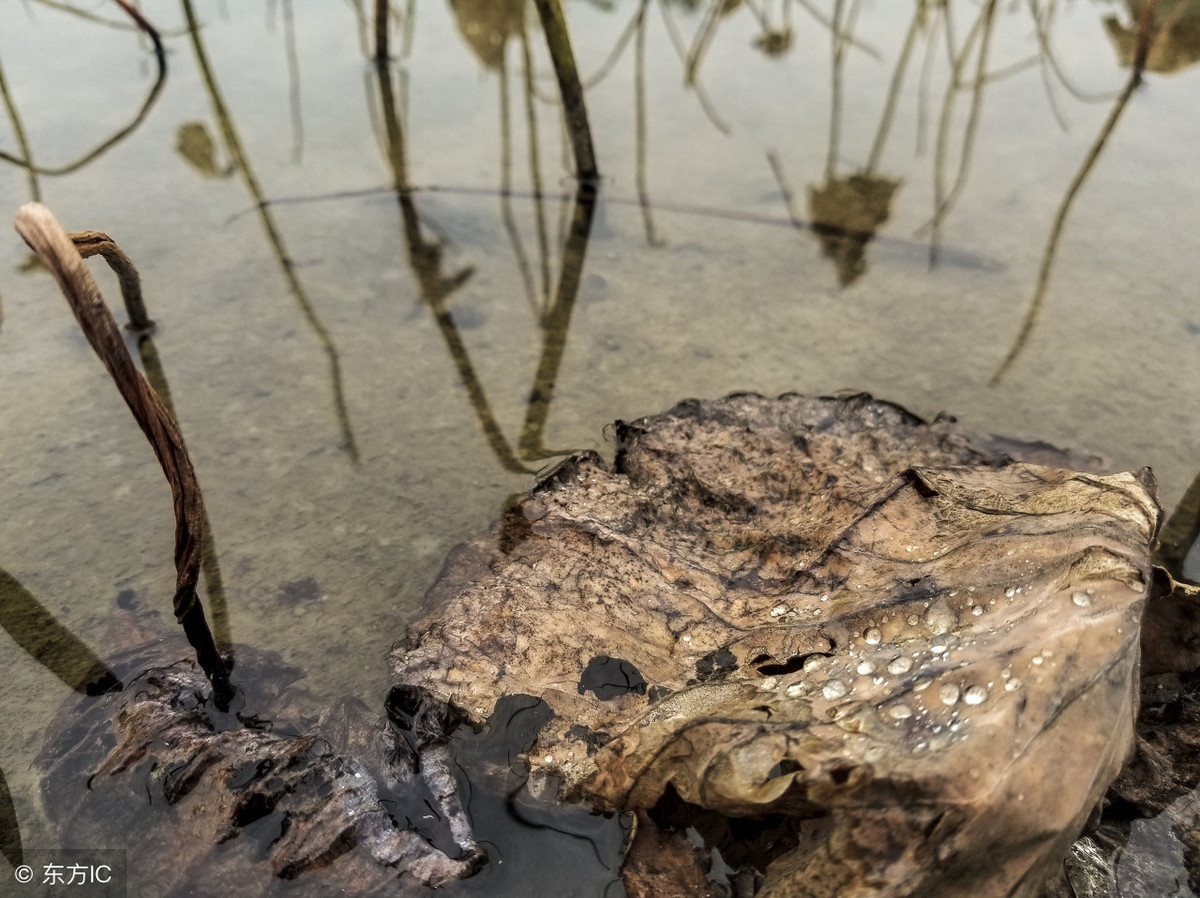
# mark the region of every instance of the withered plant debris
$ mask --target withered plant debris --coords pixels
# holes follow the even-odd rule
[[[185,656],[186,648],[177,638],[164,638],[152,612],[133,602],[110,638],[133,645],[109,660],[127,683],[119,694],[73,701],[50,729],[37,762],[44,775],[45,804],[65,846],[129,848],[129,880],[162,895],[214,896],[231,894],[289,895],[289,881],[302,877],[309,894],[395,895],[399,884],[433,886],[471,876],[486,859],[473,840],[454,786],[433,763],[419,774],[411,762],[386,767],[385,758],[397,758],[399,738],[361,701],[349,699],[324,707],[298,683],[303,673],[284,665],[275,654],[239,647],[239,676],[254,687],[238,696],[235,714],[216,709],[203,673]],[[429,757],[446,750],[446,738],[429,742]],[[418,830],[403,819],[428,820],[436,812],[439,820]],[[446,852],[430,843],[428,833],[439,840]]]
[[[117,272],[135,325],[148,328],[136,269],[109,237],[94,231],[68,236],[45,206],[29,203],[16,214],[16,229],[51,272],[85,334],[149,440],[171,487],[175,511],[176,615],[199,662],[142,658],[117,695],[69,710],[65,723],[52,731],[38,761],[45,771],[50,806],[65,830],[82,829],[81,846],[96,847],[127,838],[136,827],[161,823],[129,800],[131,769],[145,774],[131,779],[134,793],[179,809],[180,837],[166,853],[148,851],[134,866],[166,895],[177,886],[195,896],[198,879],[225,893],[230,881],[215,872],[228,869],[244,887],[248,873],[267,870],[275,877],[254,889],[260,894],[302,873],[319,869],[331,887],[353,883],[360,894],[391,887],[404,873],[427,886],[467,877],[484,862],[459,801],[447,748],[450,728],[440,705],[427,715],[439,725],[421,740],[421,777],[430,803],[445,819],[457,858],[451,858],[415,830],[399,825],[380,800],[376,779],[361,761],[337,748],[354,742],[361,756],[406,756],[404,739],[386,729],[376,732],[365,708],[338,707],[325,714],[318,729],[274,730],[275,720],[289,717],[294,707],[276,696],[261,717],[246,712],[247,695],[234,690],[212,637],[196,591],[202,555],[203,501],[189,454],[174,419],[134,362],[82,256],[103,253]],[[114,812],[94,795],[107,794],[129,814],[122,827],[111,827]],[[231,851],[215,853],[216,847],[251,831]],[[109,827],[94,827],[97,809]],[[400,772],[412,781],[417,765]],[[137,843],[155,841],[148,830]]]
[[[217,705],[227,706],[233,694],[224,659],[218,653],[196,590],[202,559],[203,497],[179,427],[157,394],[134,364],[119,329],[83,259],[83,254],[103,253],[118,273],[126,297],[136,291],[137,301],[128,303],[137,327],[150,326],[141,303],[139,281],[131,263],[106,235],[95,232],[80,234],[81,251],[45,206],[34,202],[20,207],[15,220],[16,230],[52,274],[90,344],[99,357],[151,445],[171,488],[175,514],[175,564],[178,578],[172,607],[213,687]]]
[[[561,797],[667,819],[673,806],[716,845],[744,819],[771,838],[724,840],[766,875],[759,896],[1036,896],[1131,753],[1137,704],[1140,619],[1153,582],[1151,550],[1161,515],[1149,470],[1104,476],[1005,460],[973,446],[950,418],[924,423],[900,408],[863,395],[834,399],[734,395],[718,402],[686,402],[661,415],[619,425],[612,471],[595,454],[579,454],[544,480],[487,533],[455,550],[428,597],[428,611],[391,655],[395,681],[421,690],[480,724],[506,694],[537,695],[555,712],[529,751],[532,782]],[[593,689],[598,658],[645,681],[636,688]]]
[[[42,756],[48,806],[68,841],[95,847],[175,825],[180,836],[137,862],[165,894],[252,884],[257,894],[284,894],[290,877],[356,894],[394,893],[398,882],[437,886],[472,875],[486,859],[458,793],[455,764],[534,820],[533,794],[636,815],[623,875],[629,895],[838,896],[1028,896],[1075,893],[1120,869],[1099,847],[1118,823],[1075,842],[1108,787],[1109,810],[1175,814],[1185,850],[1197,853],[1191,801],[1200,719],[1196,712],[1197,592],[1150,563],[1161,516],[1150,471],[1104,475],[1067,469],[1073,458],[1041,444],[972,443],[949,417],[927,422],[863,394],[834,398],[737,394],[715,402],[684,402],[664,414],[617,425],[617,453],[611,471],[594,452],[571,457],[508,508],[492,530],[453,551],[429,595],[427,612],[392,651],[393,682],[381,720],[351,700],[320,713],[276,663],[250,658],[240,669],[257,687],[227,709],[219,672],[209,669],[216,698],[198,668],[152,638],[156,653],[111,662],[124,690],[78,701],[49,734]],[[135,369],[76,249],[43,207],[24,207],[17,227],[49,266],[159,454],[176,496],[180,619],[195,607],[198,489],[179,432]],[[462,723],[511,731],[515,739],[463,751]],[[1133,762],[1117,780],[1134,747],[1142,650],[1149,670]],[[530,780],[524,798],[509,790],[513,777]]]

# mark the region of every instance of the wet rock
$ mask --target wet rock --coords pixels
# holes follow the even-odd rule
[[[743,861],[765,873],[760,896],[1038,895],[1131,751],[1136,710],[1139,622],[1152,579],[1149,557],[1160,514],[1148,471],[1103,476],[1004,460],[972,444],[949,418],[927,424],[895,406],[862,396],[833,399],[739,395],[711,403],[686,402],[662,415],[618,426],[618,452],[611,472],[596,455],[580,455],[548,477],[487,534],[455,550],[429,596],[429,611],[392,655],[395,682],[422,689],[479,722],[508,694],[536,695],[554,712],[528,752],[533,776],[561,797],[665,819],[673,805],[714,845],[743,821],[772,835],[743,842]],[[624,661],[648,687],[606,692],[579,688],[595,658]]]

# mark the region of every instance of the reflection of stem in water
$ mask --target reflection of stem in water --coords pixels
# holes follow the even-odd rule
[[[635,182],[648,243],[653,247],[661,247],[666,243],[656,234],[647,182],[647,149],[648,145],[647,130],[645,77],[645,15],[649,0],[641,0],[636,22],[635,63],[634,75],[636,151]]]
[[[75,16],[89,22],[122,31],[139,30],[137,25],[122,21],[109,19],[88,11],[57,0],[35,0],[40,5]]]
[[[560,0],[534,0],[558,81],[567,128],[571,141],[575,164],[575,173],[580,182],[594,187],[599,177],[584,96]]]
[[[390,0],[375,0],[373,19],[374,29],[374,60],[378,63],[386,63],[389,58],[389,36]]]
[[[404,135],[397,112],[390,71],[387,65],[377,65],[381,107],[387,143],[387,158],[393,174],[393,185],[400,207],[410,264],[419,283],[423,301],[429,306],[479,420],[486,439],[503,467],[521,473],[530,473],[510,447],[498,423],[447,305],[447,299],[472,276],[475,269],[468,267],[448,277],[442,275],[443,249],[439,243],[424,238],[419,214],[408,184]]]
[[[544,432],[555,385],[565,349],[573,308],[580,283],[595,205],[594,196],[582,186],[576,195],[571,227],[563,250],[557,294],[544,326],[544,343],[519,441],[522,457],[529,459],[544,458],[564,453],[544,447]]]
[[[40,200],[41,196],[36,167],[33,161],[32,150],[28,142],[21,119],[11,96],[4,74],[2,65],[0,68],[0,95],[3,99],[12,126],[14,137],[23,159],[10,159],[25,168],[29,182],[30,198],[35,201]]]
[[[879,163],[890,131],[899,94],[915,42],[916,37],[924,18],[924,2],[918,2],[915,7],[914,15],[900,53],[891,79],[882,117],[864,170],[866,174],[874,173]]]
[[[1067,76],[1060,65],[1050,43],[1050,35],[1053,18],[1057,9],[1057,0],[1052,0],[1043,14],[1037,0],[1028,0],[1031,14],[1035,23],[1035,31],[1038,42],[1048,97],[1058,119],[1062,124],[1062,119],[1057,110],[1057,103],[1050,88],[1050,82],[1045,73],[1047,68],[1056,76],[1059,82],[1072,96],[1083,102],[1101,102],[1115,100],[1115,94],[1087,92],[1077,87]]]
[[[925,136],[927,129],[929,97],[935,54],[935,40],[931,37],[926,42],[919,80],[917,104],[916,152],[918,156],[924,153]],[[939,18],[944,15],[948,15],[948,5],[938,2],[934,6],[928,33],[932,36],[937,31]]]
[[[685,61],[685,86],[693,86],[702,60],[715,35],[720,18],[726,11],[726,0],[710,0]]]
[[[833,12],[833,23],[830,29],[832,42],[831,57],[832,63],[829,144],[825,169],[825,181],[831,181],[834,176],[840,141],[841,90],[841,79],[843,56],[843,44],[840,38],[840,23],[844,0],[836,0]]]
[[[501,171],[500,204],[502,222],[512,246],[519,273],[525,288],[528,303],[535,316],[541,318],[542,305],[535,287],[529,261],[519,234],[512,208],[512,132],[507,62],[506,54],[502,54],[498,74],[500,93],[500,137]]]
[[[0,159],[27,167],[33,172],[45,175],[60,175],[72,172],[85,166],[100,156],[135,130],[145,118],[165,83],[166,75],[166,63],[165,50],[158,32],[139,12],[124,0],[114,1],[130,16],[141,30],[150,37],[153,43],[158,69],[156,79],[139,110],[131,122],[74,161],[61,166],[53,167],[34,166],[26,153],[26,159],[20,159],[0,150]]]
[[[256,178],[242,149],[241,143],[219,90],[199,34],[199,29],[190,0],[181,0],[191,42],[201,74],[233,164],[241,174],[248,190],[255,202],[259,218],[293,296],[327,356],[336,412],[345,448],[354,462],[358,462],[358,453],[344,398],[340,362],[331,337],[319,319],[313,306],[295,272],[293,261],[287,252]]]
[[[23,849],[18,817],[7,782],[2,770],[0,770],[0,851],[8,861],[11,866],[15,868],[21,865],[23,858]]]
[[[833,23],[830,29],[832,41],[831,107],[830,138],[826,167],[826,181],[833,181],[837,158],[839,154],[842,93],[842,73],[846,49],[850,44],[855,23],[860,4],[858,0],[852,0],[843,26],[841,17],[844,0],[837,0],[833,15]]]
[[[1137,52],[1127,81],[1111,110],[1100,132],[1071,183],[1057,211],[1043,255],[1034,292],[1019,331],[1006,357],[991,379],[992,384],[999,383],[1025,347],[1041,311],[1053,263],[1066,220],[1073,202],[1099,157],[1134,92],[1141,83],[1150,39],[1153,5],[1153,0],[1145,0],[1139,30]]]
[[[714,127],[723,134],[731,134],[731,129],[721,118],[717,113],[715,107],[698,78],[694,78],[689,86],[695,94],[702,109]],[[659,0],[659,8],[669,36],[679,58],[682,63],[687,64],[688,52],[686,45],[672,16],[668,4],[663,0]]]
[[[103,692],[119,690],[122,686],[117,677],[90,648],[65,627],[19,581],[0,568],[0,626],[12,640],[48,671],[73,690],[82,694],[96,695]]]
[[[584,89],[591,89],[600,83],[613,69],[644,18],[644,13],[648,0],[641,0],[638,10],[623,30],[606,59],[594,73],[583,81]]]
[[[549,303],[550,281],[549,239],[547,232],[540,167],[540,155],[534,89],[533,60],[530,49],[527,30],[521,30],[521,40],[525,109],[527,124],[527,139],[529,151],[531,186],[534,197],[534,213],[539,252],[542,300],[539,304],[539,319],[544,316],[546,307]],[[585,141],[590,148],[590,134]]]
[[[296,43],[294,16],[291,0],[281,0],[285,40],[285,50],[289,83],[289,105],[291,117],[293,144],[292,158],[294,163],[298,163],[302,160],[303,142],[304,138],[300,84],[300,71]]]
[[[972,157],[980,116],[986,80],[984,76],[990,46],[993,22],[998,0],[989,0],[973,24],[960,52],[953,58],[952,71],[947,85],[939,127],[935,154],[934,189],[934,215],[922,229],[930,230],[930,266],[936,265],[942,224],[964,186]],[[972,100],[964,133],[958,168],[952,186],[946,191],[944,178],[948,141],[955,96],[962,83],[962,71],[977,39],[982,36],[977,58],[975,83],[972,87]]]
[[[841,32],[834,21],[824,15],[806,0],[799,0],[801,6],[820,24],[831,32],[835,40],[840,40],[865,52],[870,56],[877,59],[881,57],[878,50],[854,37],[849,31]],[[922,3],[926,0],[917,0],[918,3]]]

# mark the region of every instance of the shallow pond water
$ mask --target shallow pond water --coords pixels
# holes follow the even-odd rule
[[[69,229],[108,231],[140,267],[164,374],[206,494],[225,606],[217,627],[223,638],[279,651],[326,700],[352,694],[377,707],[387,686],[383,656],[413,616],[449,549],[483,527],[560,452],[605,446],[605,424],[658,411],[687,396],[865,390],[928,416],[948,410],[973,429],[1102,454],[1114,470],[1152,465],[1170,511],[1200,469],[1200,316],[1194,270],[1200,219],[1200,67],[1187,68],[1187,47],[1165,47],[1128,103],[1069,207],[1040,301],[1034,297],[1056,217],[1127,80],[1118,37],[1134,27],[1128,5],[1114,2],[950,3],[938,14],[910,2],[567,2],[602,179],[594,213],[580,217],[555,80],[532,5],[489,2],[394,2],[390,67],[381,75],[371,61],[371,4],[159,2],[141,4],[166,43],[167,75],[156,94],[153,49],[114,5],[75,15],[47,3],[1,4],[0,55],[7,112],[0,151],[36,165],[0,164],[3,212],[40,197]],[[118,594],[167,607],[173,590],[171,498],[151,453],[54,288],[14,234],[0,246],[0,568],[24,595],[103,658]],[[3,620],[0,761],[26,846],[53,847],[31,762],[70,688],[30,652],[14,612]],[[110,303],[119,303],[115,279],[93,263]]]

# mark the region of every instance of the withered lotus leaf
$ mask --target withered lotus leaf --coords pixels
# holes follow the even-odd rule
[[[529,752],[533,780],[604,809],[635,811],[680,802],[700,816],[784,819],[791,834],[771,851],[760,896],[1035,895],[1118,771],[1131,748],[1136,707],[1140,617],[1151,581],[1150,551],[1161,515],[1149,471],[1101,475],[1009,461],[971,443],[951,418],[925,423],[898,407],[861,395],[832,399],[735,395],[719,401],[682,403],[664,414],[618,425],[613,470],[592,453],[574,457],[512,506],[490,532],[455,550],[429,596],[429,609],[391,656],[396,683],[420,687],[481,723],[503,695],[541,697],[555,713]]]

